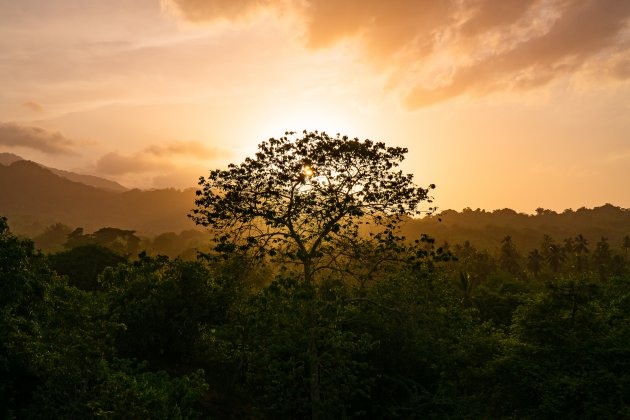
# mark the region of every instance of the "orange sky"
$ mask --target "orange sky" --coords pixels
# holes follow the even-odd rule
[[[253,153],[260,140],[291,130],[314,129],[372,139],[410,148],[404,169],[415,174],[418,185],[438,184],[434,200],[440,209],[469,207],[491,209],[507,207],[530,213],[540,206],[557,210],[610,203],[630,208],[630,1],[624,0],[143,0],[0,0],[0,151],[9,151],[50,166],[111,178],[131,187],[193,186],[198,176]]]

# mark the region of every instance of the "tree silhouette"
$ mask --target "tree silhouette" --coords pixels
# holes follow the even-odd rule
[[[547,261],[549,265],[554,273],[558,272],[559,269],[566,258],[565,252],[563,248],[556,244],[551,244],[549,248],[548,253]]]
[[[583,271],[586,267],[586,259],[583,255],[589,252],[587,239],[581,234],[578,234],[575,239],[575,243],[574,250],[576,257],[577,263],[577,267],[578,271]]]
[[[227,170],[213,170],[208,178],[201,177],[199,184],[204,188],[198,192],[197,207],[191,216],[197,223],[215,230],[219,250],[252,251],[259,255],[281,255],[298,262],[302,266],[304,282],[312,283],[322,257],[333,250],[335,242],[343,242],[358,236],[360,224],[370,224],[382,236],[392,235],[403,217],[418,214],[420,204],[424,201],[432,202],[427,193],[434,185],[425,189],[414,185],[412,175],[396,170],[408,149],[387,146],[383,143],[337,136],[331,137],[322,132],[304,132],[300,139],[291,132],[278,139],[273,138],[261,143],[254,158],[247,158],[241,165],[230,164]]]
[[[500,250],[500,258],[499,258],[501,269],[509,273],[514,275],[518,275],[520,271],[519,258],[520,258],[517,249],[512,241],[512,237],[508,235],[503,238],[502,243]]]
[[[541,254],[546,262],[547,262],[553,273],[557,273],[565,259],[566,259],[565,248],[559,245],[555,242],[553,238],[548,235],[544,235],[542,244],[541,245]]]
[[[576,263],[574,264],[576,265],[572,268],[578,268],[579,271],[578,265],[577,256],[577,255],[575,250],[576,246],[574,238],[570,237],[564,239],[564,247],[563,251],[566,257],[566,259],[569,259],[570,264]],[[576,257],[573,260],[572,257]]]
[[[283,258],[300,266],[303,285],[313,293],[315,273],[330,266],[326,263],[338,252],[337,244],[354,243],[359,236],[360,224],[368,224],[377,231],[373,238],[392,238],[403,217],[417,214],[422,201],[431,202],[428,192],[434,185],[422,189],[413,183],[413,176],[397,169],[408,149],[397,147],[386,147],[385,143],[338,136],[332,137],[323,132],[303,132],[302,138],[289,131],[283,137],[270,139],[261,143],[255,156],[238,165],[230,164],[227,170],[212,170],[208,178],[200,177],[197,205],[191,216],[196,223],[212,228],[216,233],[217,250],[250,252],[259,256],[269,255]],[[320,384],[320,364],[317,346],[317,325],[312,306],[307,305],[307,317],[310,323],[308,356],[310,373],[310,394],[313,420],[321,417]]]
[[[77,247],[89,245],[99,245],[110,249],[122,255],[133,255],[137,253],[139,249],[140,239],[135,235],[135,231],[131,230],[126,230],[109,227],[105,227],[91,234],[84,234],[83,228],[78,228],[70,233],[64,247],[69,250]]]
[[[59,274],[67,275],[69,284],[85,291],[91,291],[102,290],[98,282],[98,275],[107,267],[113,267],[120,263],[126,262],[127,259],[110,249],[100,245],[89,244],[75,247],[68,250],[49,255],[49,265]]]
[[[63,244],[68,240],[68,235],[72,232],[71,228],[61,223],[56,223],[49,226],[40,234],[33,238],[33,239],[37,248],[50,252],[55,252],[63,250]]]
[[[542,269],[543,261],[543,257],[537,249],[533,249],[528,255],[527,264],[527,269],[537,278]]]
[[[603,237],[596,243],[596,248],[593,254],[593,261],[602,280],[604,280],[607,278],[611,264],[613,259],[612,250],[610,249],[610,245],[607,238]]]

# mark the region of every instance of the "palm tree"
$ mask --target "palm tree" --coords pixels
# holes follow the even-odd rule
[[[575,239],[575,245],[574,250],[576,257],[577,263],[577,267],[578,271],[582,271],[586,268],[587,258],[582,254],[586,254],[589,252],[588,245],[588,241],[582,234],[578,234]]]
[[[564,250],[562,247],[556,244],[550,244],[548,251],[547,261],[553,272],[556,273],[559,269],[566,257]]]
[[[540,253],[537,249],[533,249],[528,255],[527,268],[537,278],[542,269],[543,259],[542,255]]]
[[[565,260],[566,256],[564,247],[561,246],[556,243],[553,238],[548,235],[544,235],[540,253],[543,259],[547,262],[554,273],[558,271],[563,261]]]
[[[513,244],[511,236],[507,235],[502,241],[500,256],[500,263],[501,269],[516,276],[519,274],[520,270],[519,259],[519,255],[517,250],[514,244]]]
[[[610,245],[607,238],[602,237],[600,241],[596,244],[596,248],[593,254],[593,260],[599,272],[600,276],[602,280],[606,280],[613,257]]]
[[[587,253],[589,252],[588,247],[588,241],[582,234],[578,234],[575,239],[575,251],[578,253]]]
[[[540,247],[541,250],[541,254],[546,261],[548,258],[551,246],[555,244],[555,242],[553,238],[548,235],[544,234],[543,240]]]
[[[577,260],[577,256],[575,253],[575,246],[574,239],[570,237],[564,239],[564,245],[563,250],[565,254],[570,260],[572,256],[576,256],[575,260]],[[575,261],[575,262],[577,266],[577,261]],[[574,268],[573,266],[570,268]]]
[[[565,252],[569,253],[573,253],[575,250],[575,246],[576,246],[573,238],[569,237],[564,239],[564,244]]]

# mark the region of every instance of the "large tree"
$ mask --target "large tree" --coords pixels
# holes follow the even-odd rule
[[[322,132],[305,132],[300,136],[290,131],[280,138],[272,138],[261,143],[255,156],[246,158],[242,164],[230,164],[227,169],[211,171],[209,177],[200,179],[197,204],[192,216],[197,223],[214,230],[219,249],[247,251],[260,255],[269,255],[295,262],[302,268],[302,284],[312,296],[316,274],[320,269],[338,267],[338,259],[349,259],[344,252],[349,247],[357,247],[362,242],[369,249],[368,239],[393,238],[402,218],[418,214],[423,201],[432,202],[428,194],[434,185],[424,188],[415,186],[412,174],[405,174],[398,168],[408,149],[387,146],[383,143],[337,135],[332,137]],[[311,410],[313,419],[321,418],[323,405],[320,395],[321,354],[318,345],[319,330],[314,299],[306,305],[306,328]],[[371,225],[365,231],[373,235],[361,238],[360,227],[363,223]]]
[[[331,255],[339,244],[355,243],[361,224],[369,224],[371,232],[381,236],[390,236],[404,217],[419,214],[422,201],[432,202],[427,193],[436,186],[424,188],[415,186],[412,174],[405,174],[397,168],[407,152],[406,148],[388,147],[383,143],[337,135],[333,138],[324,132],[306,132],[300,137],[290,132],[279,138],[272,138],[261,143],[255,156],[239,164],[230,164],[227,170],[213,170],[207,178],[200,178],[201,190],[197,191],[197,209],[193,210],[193,219],[199,224],[213,228],[221,250],[251,250],[258,254],[279,255],[295,260],[303,267],[303,280],[309,284],[314,280],[314,274]]]

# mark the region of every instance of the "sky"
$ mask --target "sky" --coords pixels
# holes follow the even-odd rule
[[[538,206],[558,211],[611,204],[630,208],[630,0],[74,0],[0,0],[0,149],[53,167],[101,176],[134,188],[194,187],[198,177],[254,154],[258,142],[291,131],[316,130],[381,141],[410,149],[402,168],[422,187],[435,183],[434,204],[440,209],[510,208],[531,214]]]

